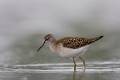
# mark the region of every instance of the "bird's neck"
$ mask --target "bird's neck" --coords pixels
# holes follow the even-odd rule
[[[56,41],[56,39],[54,38],[48,43],[51,45],[55,43]]]

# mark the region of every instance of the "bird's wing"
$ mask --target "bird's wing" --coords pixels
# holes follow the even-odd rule
[[[90,38],[86,38],[72,37],[66,37],[57,41],[56,44],[61,43],[63,44],[63,48],[64,47],[75,49],[85,46],[94,42],[102,38],[104,36],[99,36],[101,37]]]

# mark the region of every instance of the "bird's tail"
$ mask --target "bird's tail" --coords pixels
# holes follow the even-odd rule
[[[91,43],[95,42],[101,39],[102,38],[104,37],[102,36],[98,36],[100,37],[90,38],[89,41]]]

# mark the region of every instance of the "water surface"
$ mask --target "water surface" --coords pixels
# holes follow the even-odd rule
[[[73,70],[73,63],[59,63],[55,64],[57,63],[47,64],[34,64],[18,65],[1,65],[0,70],[0,80],[119,80],[120,78],[120,63],[118,62],[105,62],[101,63],[99,62],[95,62],[93,63],[87,63],[87,68],[85,73],[83,73],[83,69],[82,64],[78,64],[77,66],[77,70],[75,73]]]

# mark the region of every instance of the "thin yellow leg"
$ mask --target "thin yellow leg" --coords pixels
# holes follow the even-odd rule
[[[82,61],[84,66],[84,71],[85,73],[86,66],[85,62],[83,58],[79,56],[79,57]]]
[[[74,67],[74,71],[76,71],[76,63],[74,59],[74,58],[73,56]]]

